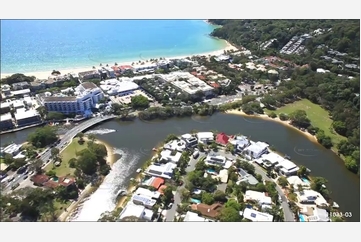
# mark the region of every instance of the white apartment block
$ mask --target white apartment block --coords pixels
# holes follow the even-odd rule
[[[90,109],[94,107],[104,96],[103,92],[93,83],[88,82],[84,82],[75,88],[74,96],[68,96],[64,95],[54,96],[45,97],[41,98],[42,103],[48,111],[60,112],[66,114],[74,113],[83,115],[89,112],[90,114]]]

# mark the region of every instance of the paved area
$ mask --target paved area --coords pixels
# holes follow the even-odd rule
[[[238,100],[240,100],[242,99],[242,95],[240,92],[235,95],[227,96],[220,96],[216,98],[211,99],[209,103],[209,104],[214,105],[219,105],[231,102]]]

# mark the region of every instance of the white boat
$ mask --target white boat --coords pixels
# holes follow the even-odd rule
[[[339,209],[339,205],[335,202],[334,201],[332,207],[337,209],[338,207]]]
[[[135,171],[138,173],[139,173],[143,170],[140,168]]]

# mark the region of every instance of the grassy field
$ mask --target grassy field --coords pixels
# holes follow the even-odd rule
[[[281,113],[289,114],[297,109],[306,111],[308,117],[311,121],[312,125],[319,128],[323,130],[327,136],[330,136],[334,144],[336,144],[342,140],[346,138],[337,134],[332,128],[332,120],[329,116],[328,111],[306,99],[302,99],[291,104],[288,104],[274,111],[270,110],[265,110],[267,114],[274,112],[278,115]]]
[[[72,174],[74,171],[74,169],[70,168],[68,163],[71,158],[76,158],[76,153],[86,148],[88,143],[84,142],[83,144],[79,144],[78,140],[80,140],[78,138],[74,138],[71,144],[68,145],[65,150],[63,150],[60,154],[62,161],[61,165],[58,167],[53,168],[53,164],[49,164],[46,168],[46,171],[53,170],[56,172],[57,176],[64,176]]]

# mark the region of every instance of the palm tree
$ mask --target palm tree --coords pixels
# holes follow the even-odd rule
[[[88,139],[92,142],[94,142],[96,140],[96,136],[93,134],[88,134]]]

